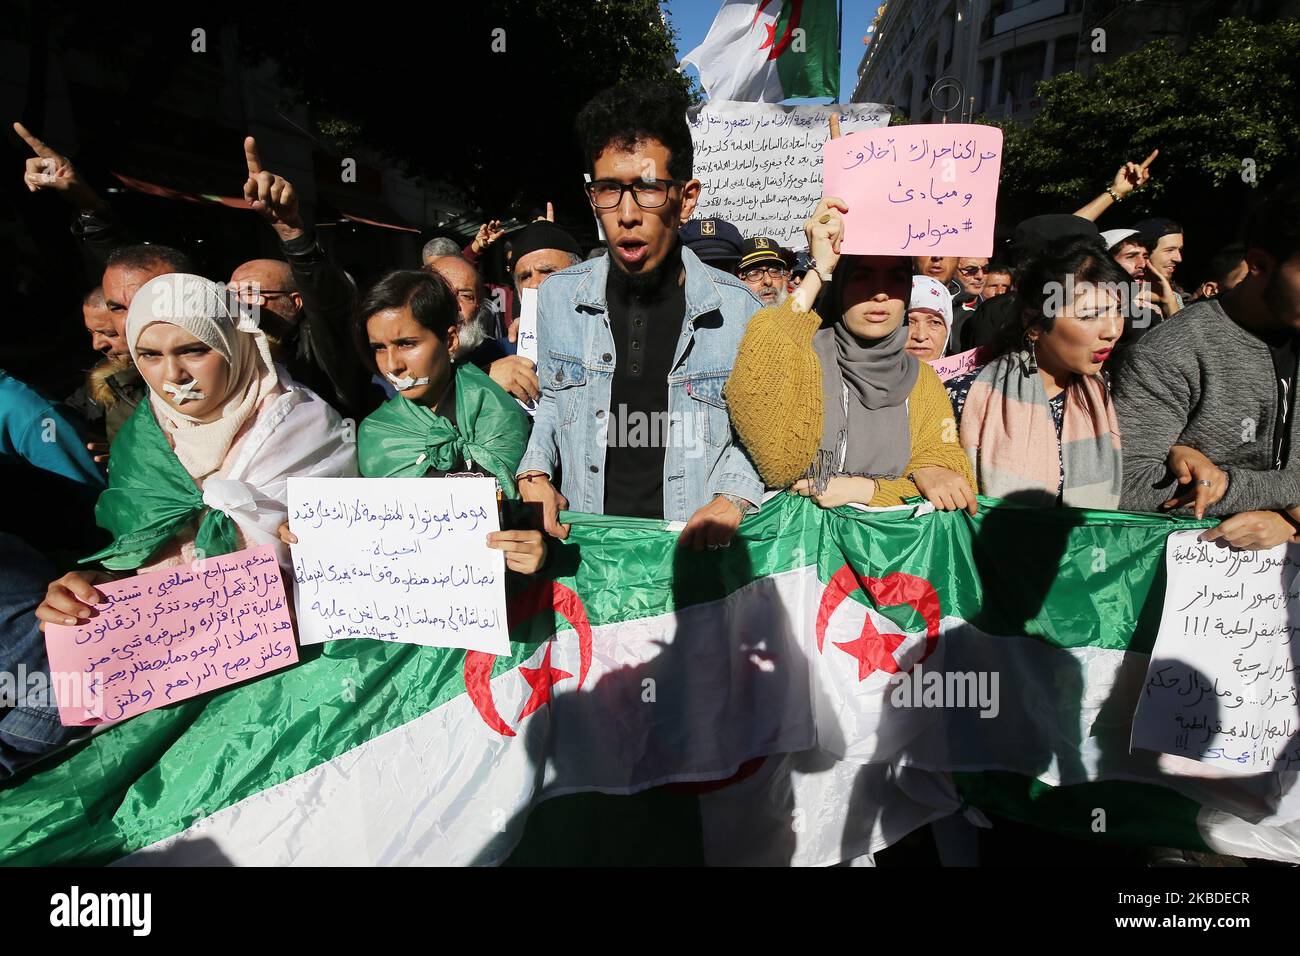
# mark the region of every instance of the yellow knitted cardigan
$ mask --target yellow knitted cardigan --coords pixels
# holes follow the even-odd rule
[[[769,488],[784,488],[805,475],[816,456],[822,434],[824,410],[820,364],[811,342],[822,323],[816,312],[795,313],[789,300],[780,306],[763,308],[750,321],[724,392],[734,428]],[[954,413],[943,384],[933,369],[922,361],[916,383],[910,393],[907,405],[912,452],[905,476],[925,467],[943,467],[962,475],[976,491],[976,482],[970,460],[960,446]],[[914,483],[908,477],[876,478],[876,490],[868,505],[881,507],[901,504],[907,498],[920,495]]]

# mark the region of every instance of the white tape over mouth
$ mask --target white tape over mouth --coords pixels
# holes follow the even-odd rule
[[[193,400],[204,400],[206,396],[199,389],[199,383],[195,379],[178,386],[169,382],[162,385],[163,390],[169,394],[178,405]]]
[[[416,387],[427,385],[430,381],[429,377],[415,378],[409,376],[398,379],[385,372],[385,376],[397,391],[404,391]]]

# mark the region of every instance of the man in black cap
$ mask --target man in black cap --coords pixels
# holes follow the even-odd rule
[[[765,306],[779,306],[788,296],[788,281],[793,261],[793,254],[781,248],[775,240],[762,236],[745,239],[742,244],[741,255],[737,269],[737,275],[759,298]]]
[[[737,265],[741,256],[743,239],[738,229],[727,221],[716,218],[690,220],[678,231],[682,243],[707,265],[718,269],[731,275],[735,275]]]
[[[565,230],[554,223],[543,219],[535,221],[514,233],[509,239],[506,248],[506,258],[516,292],[531,288],[537,288],[548,275],[582,261],[581,250],[576,240]]]

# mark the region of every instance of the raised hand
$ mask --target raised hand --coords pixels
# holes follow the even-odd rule
[[[1113,180],[1112,187],[1118,195],[1125,196],[1148,182],[1150,178],[1149,166],[1158,155],[1158,149],[1152,151],[1142,164],[1128,162],[1118,170]]]
[[[482,255],[488,247],[497,241],[504,233],[500,220],[494,219],[481,225],[471,245],[472,251],[477,255]]]
[[[35,154],[25,160],[24,183],[32,193],[47,191],[59,194],[67,201],[80,209],[88,211],[104,207],[102,201],[79,177],[75,168],[69,159],[48,146],[18,122],[13,122],[13,128]]]
[[[303,229],[297,196],[291,183],[282,177],[263,169],[254,136],[247,136],[244,142],[244,146],[248,177],[243,188],[244,198],[285,240],[295,238]]]

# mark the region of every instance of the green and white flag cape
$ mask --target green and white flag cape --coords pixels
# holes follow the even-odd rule
[[[1215,780],[1198,765],[1128,748],[1130,725],[1162,609],[1165,536],[1198,523],[1153,516],[988,505],[974,519],[963,513],[824,511],[806,500],[782,495],[748,518],[730,549],[696,554],[676,548],[677,529],[660,522],[570,514],[572,534],[552,558],[554,576],[512,596],[510,657],[356,640],[303,649],[299,666],[134,718],[36,766],[0,791],[0,861],[10,864],[205,863],[266,864],[492,864],[506,862],[667,862],[828,864],[873,852],[929,821],[969,806],[1083,836],[1300,861],[1300,805],[1290,773]],[[970,683],[963,706],[931,707],[923,687],[901,694],[892,673],[998,676],[992,697]],[[1105,809],[1106,832],[1094,832],[1097,808]]]
[[[840,32],[836,0],[725,0],[704,41],[681,60],[697,67],[701,83],[710,99],[773,103],[792,97],[828,97],[839,100]]]

